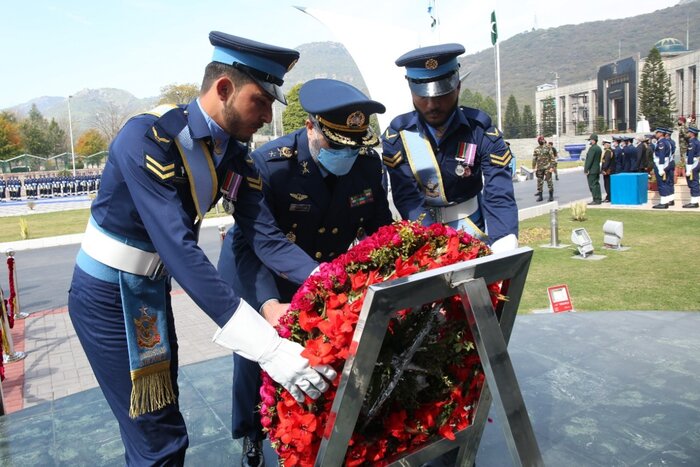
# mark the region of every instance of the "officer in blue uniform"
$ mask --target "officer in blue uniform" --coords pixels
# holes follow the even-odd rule
[[[625,141],[623,137],[619,136],[614,136],[613,141],[612,150],[613,148],[614,164],[612,174],[618,174],[624,172],[624,153]]]
[[[698,135],[698,128],[690,126],[687,131],[688,139],[688,147],[686,155],[686,179],[690,192],[691,197],[690,202],[683,205],[683,208],[700,208],[700,183],[698,179],[700,175],[700,142],[697,137]]]
[[[261,173],[263,190],[277,224],[287,236],[317,262],[330,261],[347,250],[355,239],[375,232],[379,227],[392,223],[392,217],[383,183],[381,158],[372,148],[380,141],[370,127],[370,115],[386,111],[381,103],[371,100],[351,85],[332,79],[314,79],[304,84],[298,93],[301,107],[309,114],[304,127],[269,143],[254,151],[251,156]],[[219,272],[247,302],[260,308],[263,316],[275,324],[298,288],[300,282],[278,274],[263,266],[237,224],[226,234],[218,264]],[[234,438],[244,438],[243,466],[264,466],[261,448],[262,434],[259,413],[254,409],[259,403],[260,372],[258,364],[234,354],[232,433]]]
[[[654,171],[656,178],[660,199],[659,203],[653,206],[654,209],[668,209],[668,207],[674,205],[674,177],[675,163],[673,157],[673,150],[672,141],[669,137],[670,131],[665,128],[660,127],[655,129],[655,135],[657,139],[657,143],[654,152]]]
[[[623,172],[626,173],[632,173],[637,172],[638,162],[638,158],[637,149],[634,145],[634,137],[624,137],[626,144],[623,150],[623,165],[624,163]]]
[[[488,241],[496,252],[517,248],[518,216],[509,164],[513,156],[503,140],[501,131],[493,125],[488,115],[477,109],[458,106],[460,83],[458,56],[464,52],[464,47],[458,44],[445,44],[416,49],[405,54],[395,61],[397,65],[406,67],[406,78],[412,94],[415,111],[395,117],[383,135],[383,160],[389,172],[394,204],[404,219],[418,219],[422,214],[424,225],[440,222],[465,230]]]
[[[77,258],[69,298],[69,313],[79,338],[106,399],[119,423],[127,465],[182,465],[189,440],[177,399],[177,342],[170,299],[170,278],[174,278],[206,314],[219,326],[214,341],[258,363],[299,401],[318,397],[336,375],[329,366],[310,367],[301,346],[279,337],[273,328],[223,280],[197,244],[200,220],[223,194],[233,207],[236,224],[261,260],[274,272],[301,282],[316,265],[277,228],[261,194],[262,181],[242,143],[270,119],[273,100],[285,101],[280,88],[284,75],[297,59],[299,53],[214,31],[208,36],[214,48],[213,61],[206,67],[199,98],[184,107],[164,106],[130,119],[111,143],[102,187],[91,208],[91,217]]]

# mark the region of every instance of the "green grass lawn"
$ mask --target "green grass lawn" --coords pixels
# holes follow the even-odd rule
[[[549,307],[547,287],[560,284],[567,284],[575,310],[677,310],[681,311],[700,310],[700,290],[698,286],[698,259],[700,255],[700,244],[697,240],[700,229],[700,217],[695,213],[592,209],[587,211],[587,220],[580,222],[571,220],[570,208],[559,211],[559,238],[561,243],[570,244],[571,230],[584,227],[592,239],[596,254],[607,255],[600,262],[571,259],[575,252],[575,246],[562,249],[541,248],[550,242],[549,214],[524,221],[520,224],[521,244],[534,248],[534,254],[519,311],[524,313]],[[630,246],[628,251],[611,251],[602,249],[602,226],[606,220],[622,221],[624,225],[623,246]]]
[[[89,217],[89,209],[79,209],[77,210],[71,210],[27,215],[23,216],[0,217],[0,242],[6,242],[22,240],[20,230],[20,218],[25,219],[29,227],[28,232],[28,238],[31,239],[71,234],[83,233]],[[204,217],[229,216],[221,208],[218,214],[215,209],[211,211]]]
[[[700,291],[698,287],[698,260],[700,256],[700,243],[697,239],[700,231],[700,217],[696,213],[592,209],[587,212],[587,220],[579,223],[570,219],[571,210],[567,208],[559,212],[559,237],[561,243],[570,243],[571,230],[584,227],[593,240],[596,254],[606,255],[605,259],[598,261],[586,261],[571,259],[575,252],[574,246],[562,249],[542,248],[550,242],[549,214],[524,221],[520,225],[520,241],[522,246],[530,246],[535,250],[520,307],[521,314],[548,307],[547,287],[560,284],[568,285],[575,309],[580,311],[595,310],[700,310]],[[90,213],[85,209],[21,216],[29,223],[29,237],[34,238],[83,232]],[[623,245],[631,248],[624,252],[604,250],[602,246],[602,225],[608,219],[624,222]],[[19,216],[0,218],[0,242],[20,240]],[[217,214],[211,211],[208,216]]]

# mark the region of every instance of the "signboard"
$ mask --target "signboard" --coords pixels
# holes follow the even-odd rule
[[[551,309],[555,313],[574,311],[573,306],[567,285],[555,285],[547,288]]]

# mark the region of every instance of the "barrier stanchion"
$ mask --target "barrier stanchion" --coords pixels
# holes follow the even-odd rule
[[[0,324],[2,328],[2,347],[4,352],[3,359],[3,363],[10,363],[24,359],[26,356],[25,352],[15,351],[11,330],[10,322],[8,316],[8,311],[5,304],[6,302],[1,288],[0,290],[1,317]]]
[[[15,251],[11,248],[6,250],[8,270],[9,290],[10,294],[8,298],[8,308],[9,306],[8,314],[12,320],[17,319],[26,319],[29,315],[21,311],[20,306],[19,296],[17,292],[18,276],[15,265]]]

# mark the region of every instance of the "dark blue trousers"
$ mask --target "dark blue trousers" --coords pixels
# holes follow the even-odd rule
[[[258,364],[233,353],[232,411],[232,424],[231,429],[233,438],[238,439],[246,436],[255,441],[265,438],[260,421],[259,405],[260,401],[259,389],[261,384],[260,368]],[[244,299],[254,307],[259,306],[252,291],[247,290],[239,280],[239,274],[236,264],[236,256],[233,250],[233,236],[230,230],[224,238],[218,262],[217,268],[222,278]]]
[[[142,415],[134,419],[129,417],[130,396],[132,387],[126,337],[119,285],[94,278],[76,266],[69,294],[69,314],[75,330],[106,400],[118,421],[122,440],[124,444],[126,464],[130,466],[184,466],[185,452],[189,444],[185,423],[177,404],[172,404],[160,410]],[[169,340],[171,347],[171,377],[176,396],[178,394],[177,378],[178,364],[177,351],[178,347],[169,293],[167,300]]]

